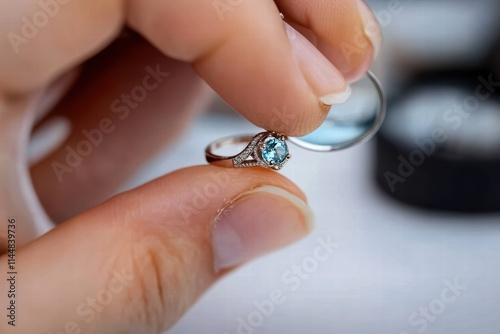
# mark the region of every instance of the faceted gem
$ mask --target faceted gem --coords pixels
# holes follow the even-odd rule
[[[268,137],[263,141],[264,147],[261,151],[262,158],[267,164],[272,165],[278,165],[284,162],[288,155],[288,148],[286,142],[277,138],[273,137]]]

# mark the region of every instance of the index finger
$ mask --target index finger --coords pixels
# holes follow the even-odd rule
[[[269,0],[229,2],[224,1],[190,0],[165,1],[155,0],[136,0],[128,1],[110,0],[105,2],[77,0],[67,3],[61,0],[45,0],[57,14],[52,17],[34,0],[21,0],[13,4],[4,2],[0,4],[0,13],[4,13],[0,31],[6,35],[15,30],[23,38],[17,17],[31,18],[47,16],[50,24],[40,27],[36,36],[18,45],[17,54],[11,40],[0,41],[0,92],[13,93],[26,92],[46,84],[55,77],[91,56],[106,46],[120,31],[126,22],[142,34],[168,56],[191,63],[202,77],[233,107],[258,126],[292,135],[306,134],[321,124],[328,110],[325,106],[343,102],[349,94],[348,86],[341,72],[299,33],[290,27],[284,28],[275,3]],[[350,8],[348,17],[359,18],[360,14],[356,8]],[[285,13],[288,5],[284,4]]]

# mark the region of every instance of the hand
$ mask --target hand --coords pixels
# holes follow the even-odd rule
[[[372,14],[363,2],[352,0],[309,1],[147,0],[118,1],[74,0],[19,0],[0,2],[0,70],[1,181],[0,188],[0,246],[6,252],[7,216],[16,218],[16,327],[10,326],[2,315],[0,333],[159,333],[171,327],[196,300],[222,275],[254,258],[284,246],[304,236],[311,228],[311,215],[302,192],[280,174],[261,169],[225,169],[207,165],[179,170],[136,189],[105,200],[149,158],[178,135],[179,131],[210,98],[209,85],[241,114],[259,127],[298,136],[314,130],[324,119],[329,105],[342,102],[348,94],[348,82],[365,74],[381,42]],[[52,120],[63,117],[71,123],[71,133],[58,148],[30,167],[26,161],[26,144],[32,128],[39,129]],[[44,210],[58,226],[35,240],[35,225],[45,218]],[[3,311],[9,305],[2,282],[0,304]],[[287,114],[284,118],[272,111],[286,107]],[[122,36],[125,25],[137,32]],[[6,253],[0,259],[1,268],[6,269]]]

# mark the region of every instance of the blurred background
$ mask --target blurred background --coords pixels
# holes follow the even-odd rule
[[[493,0],[367,0],[374,10],[384,32],[384,47],[373,69],[385,87],[389,102],[387,119],[378,136],[365,144],[337,153],[314,153],[292,146],[293,160],[282,172],[303,189],[317,215],[317,228],[311,236],[294,246],[253,262],[218,283],[170,333],[251,334],[303,333],[326,334],[356,334],[373,333],[396,334],[432,333],[461,334],[498,334],[500,326],[500,139],[500,2]],[[203,152],[207,143],[220,137],[260,131],[218,100],[188,130],[174,147],[160,155],[121,190],[132,188],[175,169],[205,163]],[[317,258],[315,250],[322,247],[327,257]],[[269,302],[276,294],[281,296],[279,303]],[[200,153],[186,155],[186,151]]]

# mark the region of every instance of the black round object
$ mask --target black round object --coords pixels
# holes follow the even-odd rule
[[[400,97],[390,102],[386,120],[377,138],[376,180],[380,187],[391,196],[406,203],[432,209],[465,212],[483,212],[500,211],[500,78],[488,71],[471,73],[450,71],[423,75],[417,78],[401,92]]]

